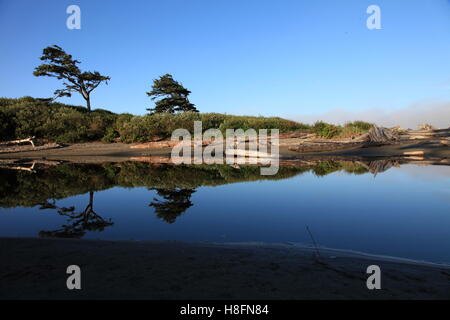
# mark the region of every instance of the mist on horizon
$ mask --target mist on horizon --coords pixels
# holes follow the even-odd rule
[[[360,120],[374,123],[380,126],[390,127],[399,126],[406,128],[416,129],[420,124],[429,124],[439,128],[448,128],[450,124],[450,101],[436,101],[432,102],[422,102],[416,103],[407,107],[393,110],[389,110],[382,108],[372,108],[354,112],[341,109],[334,109],[323,113],[304,115],[298,115],[289,117],[296,121],[308,123],[313,123],[317,121],[323,121],[336,124],[344,124],[350,121]]]

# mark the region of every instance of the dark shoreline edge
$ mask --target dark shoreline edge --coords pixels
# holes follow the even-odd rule
[[[22,238],[0,238],[0,299],[197,299],[348,299],[450,299],[450,266],[396,258],[369,255],[343,250],[320,248],[321,259],[316,260],[313,248],[296,244],[238,243],[193,243],[174,241],[124,241]],[[67,265],[78,264],[83,272],[83,291],[68,291],[65,286]],[[371,264],[379,265],[382,272],[382,290],[368,290],[366,286],[366,269]]]

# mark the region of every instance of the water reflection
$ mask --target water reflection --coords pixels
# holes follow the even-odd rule
[[[450,220],[444,213],[448,211],[450,205],[442,193],[450,167],[429,167],[405,166],[397,160],[361,161],[304,161],[285,162],[276,176],[261,176],[259,167],[245,166],[237,168],[219,165],[177,166],[133,162],[94,164],[67,164],[52,165],[34,164],[33,171],[0,169],[0,236],[28,236],[78,238],[179,240],[194,241],[310,241],[302,232],[307,224],[311,226],[322,245],[379,253],[414,255],[410,252],[411,243],[417,240],[414,256],[438,260],[445,248],[441,244]],[[427,176],[433,173],[440,176],[441,180],[417,179],[417,172]]]
[[[190,200],[192,194],[197,191],[194,189],[175,188],[171,189],[149,189],[152,190],[156,190],[157,195],[165,200],[160,200],[155,197],[149,206],[154,207],[156,216],[161,219],[170,224],[175,222],[178,216],[179,216],[194,204]]]
[[[365,165],[368,170],[375,176],[380,173],[382,173],[394,167],[399,167],[400,165],[398,161],[388,160],[379,160],[375,161],[371,161],[366,163],[361,164]]]
[[[321,177],[340,171],[356,175],[371,173],[375,176],[392,168],[400,166],[400,162],[395,160],[378,160],[374,161],[306,161],[286,162],[275,176],[261,176],[258,166],[245,166],[237,168],[224,165],[160,165],[138,162],[132,162],[97,164],[61,164],[44,167],[37,165],[33,160],[33,170],[18,170],[16,164],[9,167],[4,165],[0,166],[0,208],[25,207],[31,207],[39,205],[41,209],[54,209],[60,214],[75,220],[82,215],[85,226],[91,225],[86,221],[97,220],[99,225],[103,224],[98,216],[93,210],[93,192],[109,189],[118,186],[128,188],[147,187],[149,191],[155,191],[158,197],[154,197],[149,206],[154,208],[156,215],[168,223],[174,223],[176,218],[192,206],[191,197],[199,186],[216,186],[234,183],[267,180],[282,180],[309,172]],[[85,210],[78,215],[73,208],[59,208],[54,204],[56,199],[63,199],[71,196],[89,193],[89,202]]]
[[[258,166],[246,166],[235,168],[224,165],[175,166],[171,165],[158,165],[136,162],[113,163],[101,164],[64,164],[43,166],[33,161],[33,170],[18,170],[17,165],[12,165],[9,169],[1,168],[0,189],[2,196],[0,200],[0,207],[6,208],[17,207],[30,207],[39,206],[39,210],[54,210],[58,216],[67,218],[66,223],[55,230],[43,230],[39,232],[39,237],[81,238],[89,231],[102,231],[115,223],[111,219],[106,220],[94,210],[94,192],[109,189],[116,186],[132,188],[145,186],[151,193],[155,191],[156,195],[148,205],[153,208],[156,217],[169,224],[175,223],[177,218],[194,205],[191,199],[197,188],[203,186],[215,186],[239,182],[263,180],[279,180],[289,178],[311,171],[317,176],[324,176],[337,171],[343,171],[354,174],[364,174],[370,170],[370,166],[352,162],[323,161],[317,162],[305,161],[297,162],[293,165],[280,168],[278,174],[271,176],[261,176]],[[83,211],[76,210],[76,206],[57,206],[56,200],[64,199],[72,196],[89,193],[89,201]]]
[[[29,207],[45,204],[49,199],[63,199],[71,196],[109,189],[116,186],[128,188],[146,187],[150,190],[156,190],[162,198],[186,206],[188,196],[192,195],[192,190],[202,186],[217,186],[231,183],[264,180],[280,180],[292,177],[311,170],[318,175],[325,175],[335,171],[344,170],[351,172],[360,170],[367,172],[361,165],[349,163],[328,162],[314,163],[306,162],[290,167],[282,167],[275,176],[261,176],[258,167],[254,166],[235,168],[223,165],[200,165],[196,166],[180,165],[157,165],[135,162],[125,162],[123,163],[89,164],[63,164],[46,168],[36,169],[34,173],[0,168],[0,191],[2,195],[0,199],[0,207],[7,208],[20,206]],[[154,208],[160,207],[161,200],[156,200]],[[181,198],[177,199],[177,191]]]
[[[105,228],[114,224],[111,220],[106,220],[94,211],[94,192],[90,191],[89,194],[89,201],[85,209],[80,212],[76,212],[75,206],[67,207],[57,207],[54,202],[52,204],[48,201],[41,205],[40,210],[51,209],[55,209],[60,216],[68,217],[68,224],[64,225],[60,229],[49,231],[39,231],[39,237],[73,238],[80,238],[84,236],[87,231],[103,231]]]

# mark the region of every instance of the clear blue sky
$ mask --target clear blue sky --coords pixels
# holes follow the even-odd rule
[[[426,99],[450,100],[450,2],[446,0],[369,0],[292,0],[166,0],[128,1],[0,0],[1,67],[0,84],[0,96],[17,97],[28,95],[38,97],[50,97],[55,89],[61,87],[56,79],[33,77],[32,72],[44,47],[57,44],[82,62],[81,69],[96,70],[112,78],[108,86],[103,85],[93,92],[92,103],[94,108],[99,107],[118,112],[142,113],[153,104],[144,92],[149,91],[153,79],[168,72],[192,91],[191,100],[203,112],[221,112],[241,114],[294,116],[316,114],[339,108],[351,112],[371,108],[398,109]],[[370,30],[366,29],[367,7],[372,4],[380,5],[382,12],[382,30]],[[66,29],[66,7],[75,3],[81,7],[81,30]],[[59,101],[75,104],[85,104],[80,96],[75,95]]]

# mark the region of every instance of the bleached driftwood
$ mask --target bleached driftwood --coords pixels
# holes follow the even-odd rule
[[[400,135],[402,139],[415,140],[425,139],[436,138],[442,138],[446,139],[446,138],[450,137],[450,130],[448,129],[436,129],[434,130],[409,130],[405,132],[400,133]]]
[[[424,151],[410,151],[408,152],[403,152],[403,155],[410,156],[422,156],[424,155]]]
[[[32,167],[16,166],[4,166],[0,164],[0,168],[3,168],[11,170],[26,171],[33,173],[37,172],[35,171],[35,167],[36,163],[34,160],[31,166]]]
[[[366,145],[366,142],[353,142],[351,143],[347,142],[343,143],[337,142],[326,142],[322,141],[318,142],[310,141],[312,142],[299,144],[292,146],[288,148],[289,150],[303,153],[312,152],[329,152],[342,150],[362,147]]]
[[[372,127],[368,133],[368,140],[369,142],[378,143],[389,143],[398,140],[399,138],[398,134],[392,130],[386,128],[374,126],[375,127]]]
[[[35,136],[32,137],[24,139],[14,140],[4,142],[1,144],[7,144],[5,145],[12,144],[28,143],[26,142],[31,143],[32,146],[35,147],[35,142],[34,144]]]

